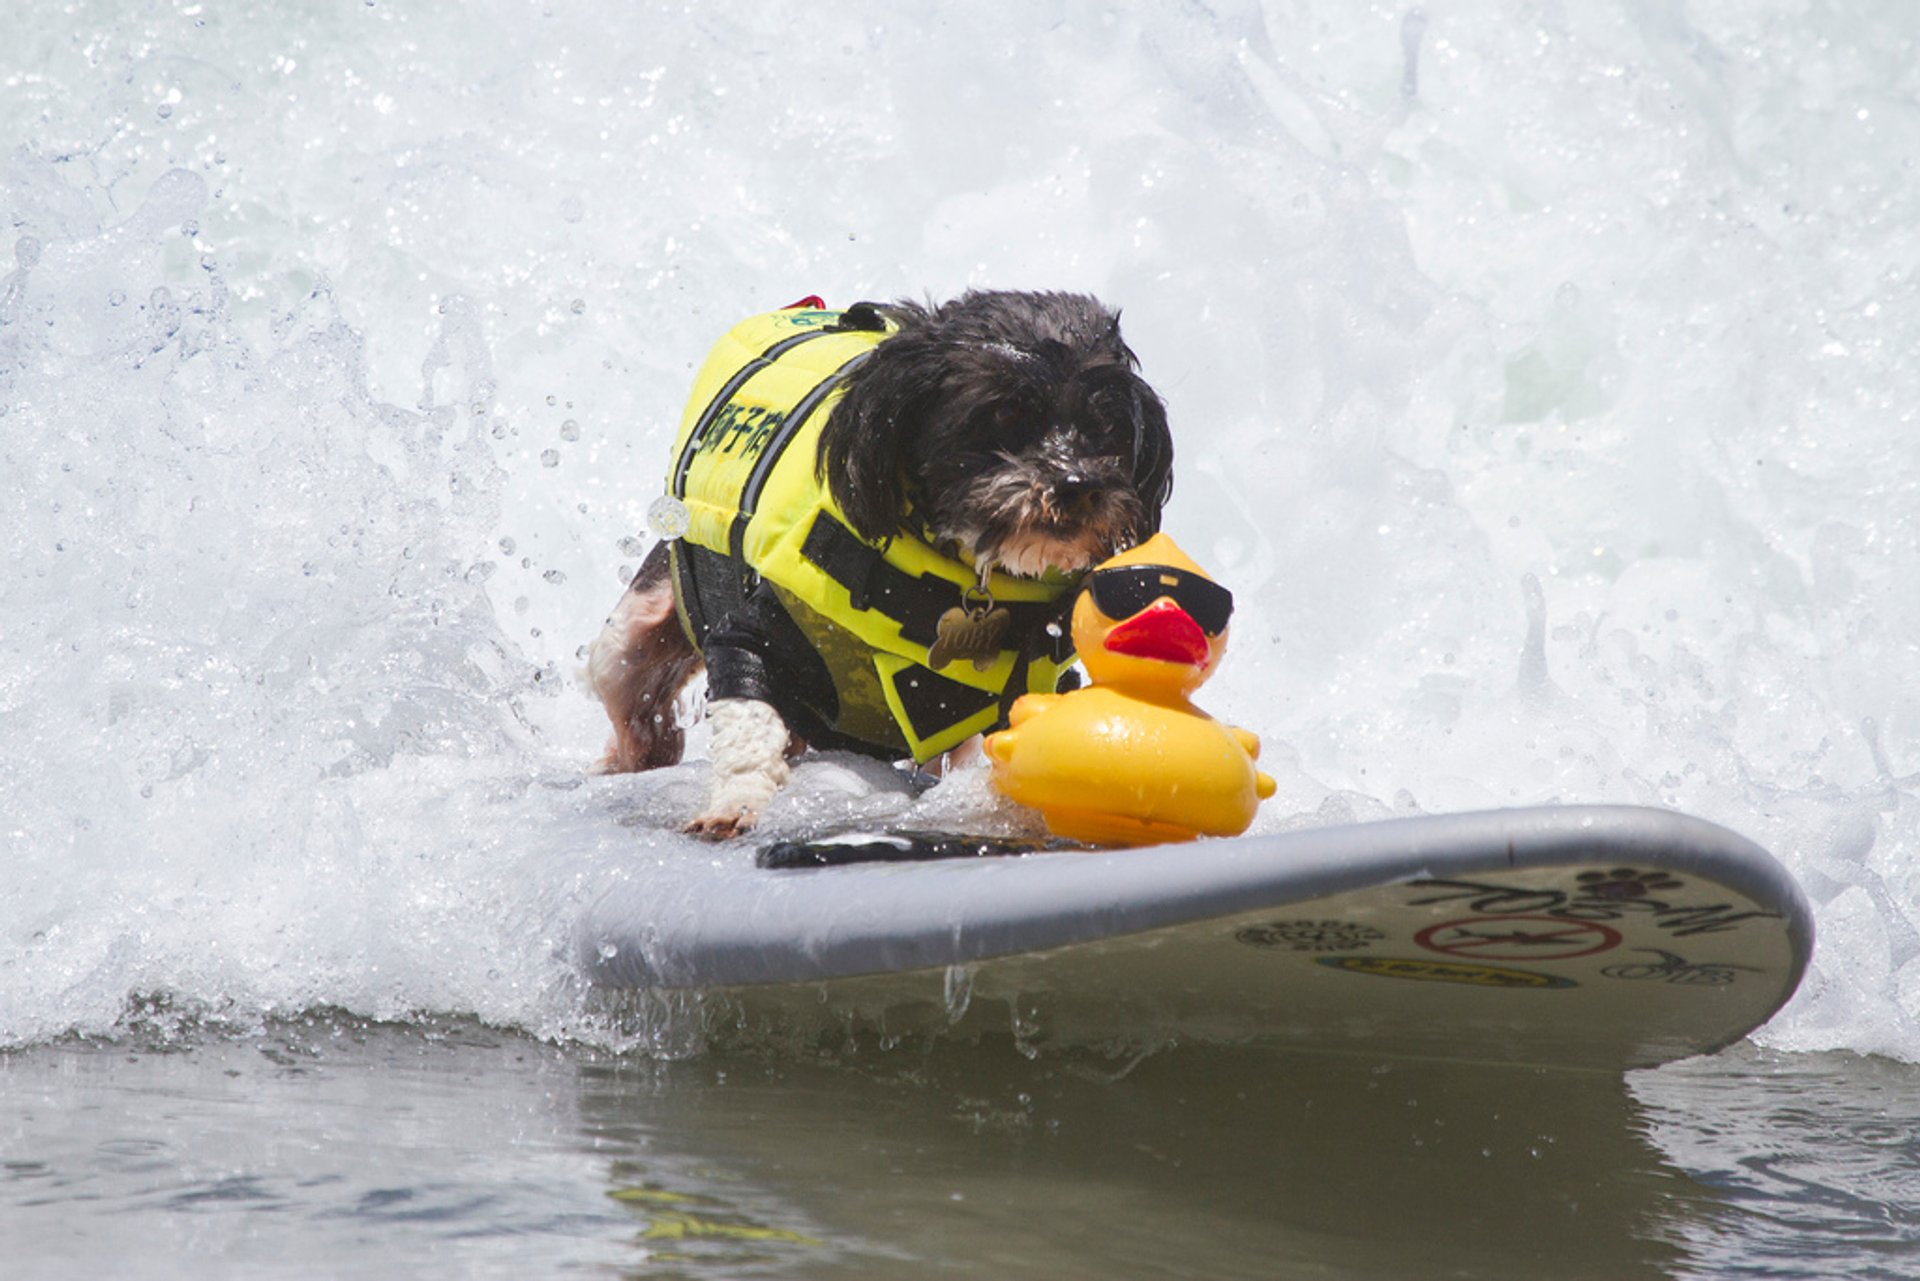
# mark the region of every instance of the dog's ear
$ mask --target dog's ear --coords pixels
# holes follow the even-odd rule
[[[1120,331],[1121,315],[1119,308],[1107,313],[1107,323],[1101,336],[1101,344],[1117,357],[1130,369],[1138,369],[1137,357],[1123,339]]]
[[[1170,497],[1173,480],[1172,470],[1173,448],[1171,433],[1163,403],[1150,387],[1136,379],[1134,475],[1135,488],[1146,509],[1148,526],[1145,536],[1158,531],[1162,509]]]
[[[1125,364],[1117,362],[1099,363],[1081,372],[1074,380],[1076,395],[1101,428],[1104,441],[1127,445],[1131,460],[1130,482],[1145,512],[1146,527],[1139,536],[1144,537],[1158,530],[1160,512],[1171,492],[1173,443],[1164,405],[1150,387]]]
[[[1137,376],[1139,360],[1121,336],[1121,310],[1110,310],[1100,342],[1124,372],[1130,404],[1127,413],[1132,422],[1134,434],[1133,484],[1147,511],[1148,526],[1142,537],[1158,531],[1161,510],[1171,495],[1173,444],[1164,405],[1148,384]]]
[[[882,541],[896,534],[902,526],[907,502],[907,439],[921,427],[937,400],[939,385],[930,375],[938,363],[927,358],[933,345],[925,334],[910,329],[881,342],[863,364],[848,375],[844,389],[821,433],[815,469],[855,532],[868,541]]]

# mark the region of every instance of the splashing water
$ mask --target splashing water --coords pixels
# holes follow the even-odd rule
[[[1138,17],[1075,4],[1048,18],[842,5],[780,30],[752,17],[602,4],[415,15],[384,4],[251,22],[184,5],[24,14],[0,73],[0,296],[1,751],[0,1045],[114,1028],[143,997],[243,1023],[322,1004],[380,1017],[459,1011],[543,1033],[588,1034],[565,950],[573,914],[608,876],[678,882],[745,862],[670,834],[699,791],[697,766],[637,779],[584,780],[601,728],[570,674],[648,540],[646,514],[692,367],[732,319],[816,291],[837,301],[983,286],[1089,288],[1115,303],[1177,427],[1179,480],[1166,526],[1237,591],[1235,648],[1202,704],[1262,733],[1280,789],[1262,829],[1505,804],[1614,800],[1675,806],[1731,825],[1777,850],[1817,902],[1822,944],[1806,989],[1764,1039],[1920,1058],[1920,783],[1915,415],[1920,399],[1920,201],[1915,28],[1899,3],[1809,13],[1787,3],[1541,10],[1515,1],[1464,10],[1216,3]],[[978,814],[977,797],[913,799],[881,774],[831,760],[807,766],[768,823],[795,829],[826,815]]]

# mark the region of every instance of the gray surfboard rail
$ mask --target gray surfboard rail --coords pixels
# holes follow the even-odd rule
[[[1400,1027],[1433,1020],[1435,1053],[1501,1057],[1610,1059],[1616,1051],[1556,1042],[1502,1052],[1515,1038],[1509,1019],[1480,1013],[1489,996],[1447,985],[1576,988],[1619,995],[1608,1006],[1563,1004],[1548,1023],[1607,1024],[1654,1000],[1680,1003],[1656,1035],[1626,1036],[1616,1056],[1626,1066],[1717,1048],[1766,1021],[1794,991],[1813,953],[1812,911],[1792,876],[1759,845],[1717,824],[1664,809],[1569,805],[1412,817],[1171,846],[784,870],[734,868],[705,879],[638,877],[608,888],[583,919],[577,949],[588,982],[604,989],[690,989],[741,994],[804,990],[808,1000],[885,1006],[907,991],[878,981],[894,976],[930,976],[995,976],[1006,993],[1112,987],[1102,1007],[1117,1022],[1151,1006],[1184,1036],[1246,1020],[1248,1035],[1311,1023],[1358,1029],[1365,1007],[1385,999]],[[1276,950],[1296,965],[1262,995]],[[1436,983],[1351,983],[1347,974],[1440,981]],[[1241,991],[1212,1002],[1209,986]]]

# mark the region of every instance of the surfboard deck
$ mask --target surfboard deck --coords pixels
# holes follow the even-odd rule
[[[1763,848],[1720,826],[1665,810],[1614,806],[1534,808],[1400,819],[1171,846],[1105,851],[961,849],[975,857],[892,858],[768,869],[728,877],[709,903],[695,894],[664,904],[640,882],[611,887],[586,916],[578,943],[588,981],[608,990],[692,990],[732,1010],[741,1022],[864,1022],[889,1031],[1008,1028],[1030,1041],[1066,1044],[1183,1040],[1616,1071],[1713,1051],[1760,1027],[1795,991],[1814,946],[1811,911],[1793,878]]]

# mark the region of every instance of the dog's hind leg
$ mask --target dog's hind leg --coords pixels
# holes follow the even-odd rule
[[[591,647],[587,663],[588,684],[605,706],[613,730],[603,755],[593,768],[594,773],[633,772],[678,764],[684,748],[684,733],[674,714],[674,702],[685,685],[700,669],[702,660],[675,617],[668,547],[663,541],[652,549]]]

